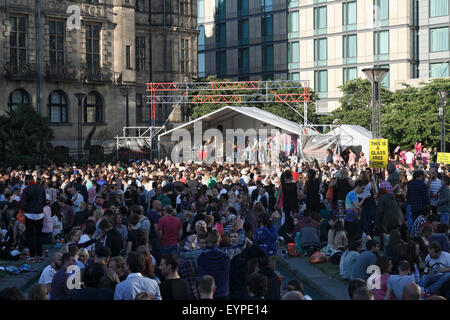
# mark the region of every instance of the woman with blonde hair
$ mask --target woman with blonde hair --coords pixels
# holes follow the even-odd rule
[[[37,283],[35,283],[30,289],[29,293],[28,294],[28,300],[37,300],[41,301],[43,300],[47,300],[47,289],[45,285]]]
[[[100,208],[97,208],[94,212],[94,213],[93,217],[95,218],[95,222],[96,222],[103,217],[104,213],[104,210]]]

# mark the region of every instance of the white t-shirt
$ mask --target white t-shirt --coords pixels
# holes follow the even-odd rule
[[[433,206],[437,206],[437,202],[439,201],[435,200],[435,198],[436,195],[439,191],[442,185],[441,180],[437,178],[431,182],[430,185],[429,189],[430,197],[430,204]],[[433,193],[433,196],[430,194]]]
[[[80,237],[79,243],[78,241],[78,244],[82,244],[91,240],[91,239],[88,235],[84,234]],[[94,245],[95,244],[92,244],[85,248],[89,251],[91,251],[93,249]]]
[[[405,154],[406,162],[405,160],[406,164],[411,164],[413,163],[414,155],[412,152],[406,152]]]
[[[78,196],[76,201],[74,202],[73,203],[73,207],[72,205],[74,213],[76,213],[80,210],[78,209],[80,204],[80,203],[84,201],[84,200],[83,196],[79,193],[77,193]],[[75,197],[72,197],[72,201],[74,198]]]
[[[39,285],[40,284],[46,285],[52,283],[54,275],[56,274],[56,270],[50,265],[48,265],[48,266],[44,268],[38,281]]]
[[[63,227],[62,222],[55,214],[51,219],[52,221],[53,231],[52,235],[55,236],[62,233],[62,229]]]
[[[441,251],[441,256],[437,259],[431,259],[430,255],[427,255],[425,259],[425,264],[427,264],[428,263],[431,269],[430,272],[432,274],[439,275],[443,275],[443,273],[439,271],[439,268],[443,267],[445,268],[449,268],[450,266],[450,253],[443,251]]]

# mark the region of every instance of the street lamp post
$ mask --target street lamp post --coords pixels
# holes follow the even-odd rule
[[[120,88],[121,93],[125,96],[126,100],[125,121],[126,120],[125,126],[126,128],[126,136],[128,136],[129,132],[129,128],[128,130],[129,124],[129,91],[127,87],[122,87],[123,88]]]
[[[446,152],[445,129],[445,124],[446,118],[445,120],[446,108],[446,100],[448,93],[448,91],[442,90],[438,91],[437,92],[437,93],[440,99],[439,114],[439,116],[441,124],[441,149],[440,147],[441,152],[445,153]]]
[[[387,68],[383,68],[375,67],[373,68],[367,68],[362,70],[366,75],[372,84],[372,135],[373,139],[378,139],[382,137],[381,128],[381,110],[380,89],[380,85],[386,74],[390,70]]]
[[[78,151],[77,149],[78,155],[78,160],[81,160],[82,154],[82,102],[85,96],[85,94],[83,93],[76,93],[75,96],[77,97],[78,101]]]

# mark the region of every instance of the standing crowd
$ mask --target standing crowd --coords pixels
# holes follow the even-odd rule
[[[450,297],[449,215],[450,211],[449,166],[433,162],[432,156],[425,157],[422,149],[414,148],[414,164],[403,163],[397,148],[386,170],[371,168],[363,154],[358,157],[351,149],[337,156],[330,151],[327,163],[292,163],[288,160],[275,167],[264,164],[217,164],[173,163],[168,160],[80,166],[71,165],[28,168],[0,168],[0,222],[1,260],[22,259],[40,261],[44,255],[43,244],[50,244],[59,248],[28,295],[29,299],[76,300],[187,300],[213,299],[254,300],[310,299],[299,281],[290,281],[286,286],[276,269],[278,249],[286,244],[295,243],[299,254],[313,257],[320,253],[327,261],[339,265],[342,277],[349,280],[349,295],[351,299],[400,299]],[[371,275],[366,269],[371,266],[378,266],[380,286],[371,290],[367,280]],[[1,299],[21,296],[15,287],[0,292]]]

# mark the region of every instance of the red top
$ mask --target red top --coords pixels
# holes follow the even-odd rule
[[[298,172],[292,171],[292,175],[296,183],[297,181],[298,183],[299,173]]]
[[[158,222],[157,229],[162,231],[162,236],[160,246],[174,246],[178,244],[178,230],[182,230],[182,226],[180,221],[177,217],[171,216],[165,216],[160,218]]]

